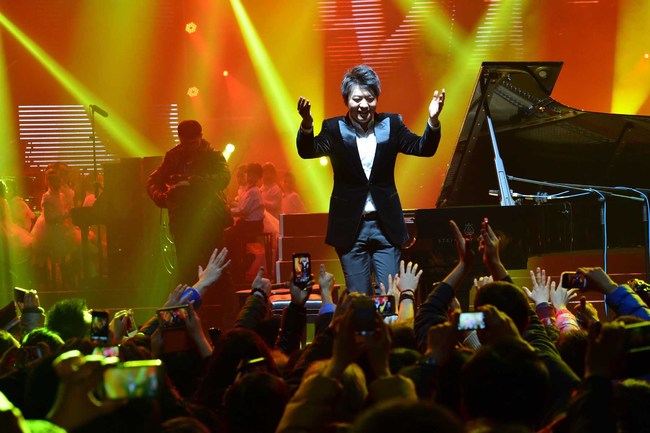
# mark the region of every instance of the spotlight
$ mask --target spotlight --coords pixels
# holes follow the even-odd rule
[[[327,166],[328,164],[328,162],[327,157],[321,157],[319,161],[322,166]]]
[[[650,54],[649,53],[645,53],[644,56],[644,57],[646,60],[650,58]]]
[[[233,144],[229,143],[225,146],[224,152],[223,150],[223,155],[226,160],[229,160],[230,157],[235,150],[235,146]]]
[[[223,76],[226,77],[229,75],[229,72],[226,70],[223,71]]]
[[[193,22],[188,22],[185,27],[185,31],[189,34],[191,34],[197,31],[197,25]]]
[[[197,87],[193,86],[188,89],[187,94],[189,97],[193,98],[199,95],[199,90]]]

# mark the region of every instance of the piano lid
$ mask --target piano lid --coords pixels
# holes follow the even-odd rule
[[[650,117],[589,112],[565,106],[549,97],[562,67],[562,62],[484,62],[481,67],[453,156],[437,203],[437,207],[499,204],[499,198],[489,195],[489,191],[498,189],[493,150],[486,118],[486,108],[491,116],[499,149],[507,175],[547,182],[650,188]],[[541,190],[537,185],[510,182],[510,189],[523,194],[535,194]]]

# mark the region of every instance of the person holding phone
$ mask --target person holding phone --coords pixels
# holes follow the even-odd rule
[[[388,286],[388,275],[398,273],[401,245],[409,239],[394,178],[395,159],[399,153],[425,157],[434,156],[441,136],[439,117],[444,104],[445,92],[435,91],[429,107],[429,118],[422,137],[413,133],[403,124],[400,114],[376,113],[377,103],[381,88],[379,77],[371,67],[359,64],[346,72],[341,85],[342,96],[348,111],[346,115],[324,120],[319,134],[315,136],[310,101],[303,97],[299,98],[297,107],[302,120],[297,137],[297,149],[301,158],[305,159],[329,156],[334,173],[334,184],[331,196],[326,243],[335,247],[341,262],[347,287],[351,291],[372,294],[371,271],[375,272],[375,282]]]

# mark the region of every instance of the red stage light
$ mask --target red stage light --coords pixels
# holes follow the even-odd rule
[[[188,89],[187,94],[188,96],[193,98],[199,95],[199,90],[197,87],[193,86]]]
[[[192,22],[188,22],[185,27],[185,31],[189,34],[191,34],[197,31],[197,25],[194,23]]]

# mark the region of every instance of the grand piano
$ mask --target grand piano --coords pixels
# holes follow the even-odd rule
[[[406,214],[414,241],[407,254],[427,268],[425,286],[444,277],[456,260],[455,245],[446,221],[454,219],[466,236],[471,238],[479,233],[482,218],[487,216],[502,240],[502,260],[509,269],[525,269],[528,257],[539,254],[623,247],[644,247],[647,274],[648,248],[647,196],[650,186],[650,117],[589,112],[566,106],[550,98],[563,62],[484,62],[480,69],[456,147],[435,209],[420,209]]]

